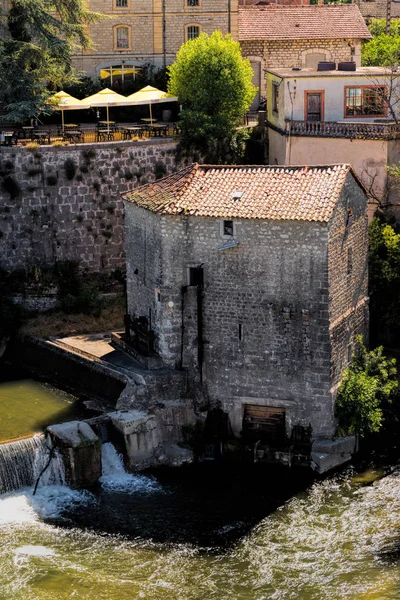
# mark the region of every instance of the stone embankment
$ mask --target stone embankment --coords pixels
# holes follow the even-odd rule
[[[120,193],[173,172],[177,168],[175,160],[176,141],[170,138],[135,142],[116,142],[59,147],[45,146],[32,150],[16,147],[0,149],[0,268],[8,271],[54,265],[56,261],[72,260],[80,262],[81,266],[93,272],[125,268],[123,217],[123,206]]]

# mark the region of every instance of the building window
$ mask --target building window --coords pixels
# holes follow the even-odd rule
[[[117,50],[129,50],[131,46],[131,30],[130,26],[116,26],[114,29],[114,48]]]
[[[274,112],[278,112],[279,102],[279,86],[277,83],[273,82],[272,87],[272,108]]]
[[[202,265],[197,267],[191,267],[190,266],[188,276],[189,274],[188,280],[189,278],[189,286],[193,286],[202,287],[204,282],[204,278]]]
[[[114,7],[115,9],[122,8],[129,8],[128,0],[114,0]]]
[[[106,87],[111,87],[116,84],[122,88],[127,84],[132,84],[137,78],[142,76],[143,71],[143,67],[138,67],[132,64],[122,62],[102,68],[99,72],[100,77],[106,85]]]
[[[186,6],[191,7],[199,7],[200,5],[200,0],[186,0]]]
[[[200,35],[201,29],[199,25],[187,25],[186,28],[186,40],[193,40],[197,38]]]
[[[352,226],[351,225],[353,221],[353,215],[352,210],[353,209],[349,208],[347,214],[347,216],[346,227]]]
[[[386,86],[365,86],[363,87],[345,87],[345,117],[380,116],[386,116]]]
[[[353,259],[352,248],[348,248],[347,259],[347,273],[349,276],[352,272],[353,264]]]
[[[234,234],[233,229],[233,221],[229,220],[225,220],[223,223],[223,235],[233,237]]]

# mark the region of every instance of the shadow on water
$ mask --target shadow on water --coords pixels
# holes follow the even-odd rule
[[[228,550],[239,540],[248,534],[254,526],[298,492],[307,488],[313,479],[312,474],[304,471],[298,473],[281,468],[267,468],[261,465],[249,465],[245,467],[229,466],[213,463],[203,463],[174,469],[160,470],[155,474],[162,489],[151,493],[120,493],[99,488],[94,491],[97,500],[89,506],[75,507],[73,511],[64,513],[66,521],[56,524],[68,527],[77,527],[107,534],[121,535],[127,538],[164,545],[188,544],[200,551],[215,553]]]

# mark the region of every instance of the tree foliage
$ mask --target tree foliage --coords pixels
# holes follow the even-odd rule
[[[400,20],[391,20],[390,35],[386,34],[386,19],[372,19],[369,29],[374,38],[363,44],[362,51],[362,66],[384,66],[393,67],[400,63]]]
[[[48,89],[55,89],[75,80],[76,74],[72,66],[72,54],[79,49],[89,49],[90,39],[87,33],[87,25],[99,20],[100,15],[86,10],[84,0],[54,0],[50,3],[46,0],[13,0],[8,15],[1,15],[0,34],[0,105],[5,106],[8,112],[7,118],[13,121],[22,122],[50,109],[46,101],[51,93]]]
[[[338,392],[335,410],[339,425],[339,434],[351,434],[356,433],[362,436],[368,433],[375,433],[379,431],[383,422],[383,409],[391,400],[391,395],[398,385],[396,378],[397,369],[395,359],[387,359],[383,354],[383,347],[381,346],[371,351],[367,351],[362,336],[358,336],[358,351],[353,357],[352,366],[343,373],[343,380]]]
[[[170,79],[168,85],[168,91],[179,99],[183,106],[181,113],[182,141],[183,146],[190,147],[215,158],[220,158],[229,146],[235,134],[236,129],[244,115],[249,109],[257,89],[252,84],[253,72],[249,61],[242,58],[239,44],[228,35],[224,36],[220,31],[216,31],[210,36],[202,32],[199,37],[184,44],[178,52],[175,63],[169,69]]]
[[[379,218],[375,218],[370,225],[369,230],[369,281],[371,328],[371,334],[374,341],[383,340],[389,342],[399,334],[400,328],[400,234],[396,233],[393,227]]]

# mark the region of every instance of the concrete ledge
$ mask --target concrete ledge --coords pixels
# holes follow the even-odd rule
[[[137,352],[134,348],[124,341],[122,333],[116,332],[111,332],[111,345],[116,348],[122,350],[131,356],[141,364],[145,369],[150,370],[156,370],[166,368],[162,361],[160,357],[156,356],[146,357]]]

